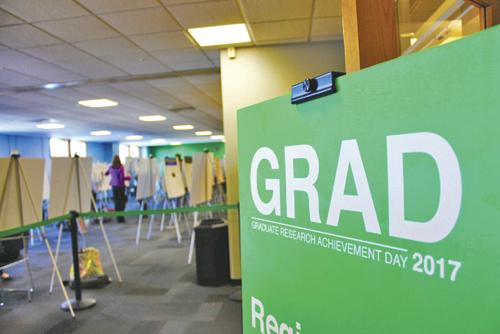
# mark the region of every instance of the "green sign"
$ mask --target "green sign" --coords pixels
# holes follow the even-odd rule
[[[314,334],[327,333],[398,333],[500,333],[500,27],[492,29],[444,46],[397,59],[338,79],[338,93],[299,105],[291,105],[289,96],[280,97],[239,111],[238,115],[243,297],[243,323],[245,333]]]

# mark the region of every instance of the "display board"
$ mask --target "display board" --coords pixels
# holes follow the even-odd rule
[[[78,212],[86,212],[90,211],[92,190],[88,186],[91,179],[92,169],[92,158],[79,157],[79,158],[64,157],[51,158],[51,173],[50,188],[49,211],[49,218],[65,215],[74,210]],[[78,161],[80,166],[77,167]],[[80,186],[80,191],[77,190]]]
[[[208,202],[212,199],[214,180],[213,157],[213,153],[209,152],[198,152],[193,154],[192,173],[192,184],[190,194],[190,205],[196,205]]]
[[[13,159],[9,157],[7,158],[0,158],[0,231],[5,231],[37,222],[41,219],[42,215],[43,187],[45,160],[43,159],[19,158],[19,164],[22,171],[18,168],[15,168]],[[30,194],[34,204],[31,203]],[[9,172],[9,163],[11,167]],[[36,206],[34,209],[32,204]]]
[[[217,184],[220,184],[225,182],[224,164],[223,160],[215,157],[214,158],[215,177]]]
[[[192,157],[188,156],[185,156],[183,160],[181,165],[182,167],[182,171],[184,182],[189,193],[190,191],[191,193],[192,181]]]
[[[125,164],[125,168],[126,174],[127,174],[134,178],[135,177],[137,177],[139,170],[139,163],[141,159],[137,158],[135,158],[127,157],[126,160]]]
[[[156,184],[158,180],[159,176],[159,170],[158,165],[154,159],[147,158],[139,159],[138,170],[138,178],[136,199],[139,200],[153,197],[155,193],[156,189]]]
[[[92,166],[92,187],[95,192],[105,192],[111,189],[110,181],[111,179],[110,175],[105,175],[109,167],[109,164],[103,163],[94,163]]]
[[[165,157],[163,166],[164,170],[163,174],[163,179],[165,190],[169,199],[181,197],[185,195],[185,186],[181,170],[180,165],[176,158],[171,158]]]
[[[500,26],[455,42],[382,64],[339,78],[338,93],[294,106],[287,95],[238,111],[238,137],[243,289],[243,333],[280,333],[321,334],[362,333],[407,334],[498,333],[500,329],[500,168],[499,139],[500,108]]]

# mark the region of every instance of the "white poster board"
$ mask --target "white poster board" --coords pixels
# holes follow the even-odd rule
[[[80,212],[89,212],[91,207],[91,199],[92,189],[90,189],[88,183],[91,179],[92,167],[92,158],[85,158],[81,157],[77,158],[62,157],[58,158],[52,158],[51,165],[51,173],[49,211],[49,218],[55,217],[67,214],[73,210]],[[77,165],[78,159],[80,163],[79,168],[79,174],[77,177]],[[80,195],[78,192],[78,178],[80,186]]]
[[[92,187],[95,192],[105,192],[111,189],[110,180],[111,179],[110,175],[105,175],[109,167],[109,165],[105,163],[94,163],[92,166]]]
[[[164,168],[163,177],[164,187],[168,198],[171,199],[181,197],[185,195],[185,186],[179,162],[177,159],[171,158],[164,158],[163,170]]]
[[[44,178],[43,183],[43,200],[49,200],[50,196],[50,186],[48,172],[47,164],[45,164]]]
[[[191,192],[192,182],[192,157],[186,156],[185,156],[183,160],[181,165],[183,178],[185,184],[187,188],[188,192]]]
[[[217,184],[220,184],[225,182],[224,164],[223,160],[218,158],[214,158],[215,176]]]
[[[138,179],[136,199],[140,200],[153,197],[154,196],[159,175],[159,170],[158,165],[154,159],[144,158],[140,160],[138,166]]]
[[[139,171],[139,164],[141,159],[137,158],[135,158],[127,157],[125,163],[125,168],[126,174],[132,176],[132,177],[136,177],[138,175]]]
[[[214,181],[213,157],[213,153],[209,152],[205,153],[199,152],[193,154],[192,175],[192,183],[190,195],[190,205],[197,205],[211,201],[212,197]]]
[[[7,158],[0,158],[0,231],[4,231],[30,224],[37,222],[42,216],[43,188],[44,173],[45,163],[44,159],[19,158],[19,162],[26,180],[26,183],[19,170],[14,167],[14,161],[12,161],[10,173],[8,168],[12,158]],[[31,193],[33,205],[29,197]],[[21,203],[19,203],[19,194],[21,199]]]

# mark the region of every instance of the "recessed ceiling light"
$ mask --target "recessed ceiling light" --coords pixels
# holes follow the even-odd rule
[[[89,133],[93,136],[107,136],[111,135],[112,132],[107,130],[100,130],[96,131],[92,131]]]
[[[223,135],[213,135],[209,138],[216,140],[221,140],[225,139],[225,136]]]
[[[41,123],[36,125],[37,128],[42,129],[48,130],[64,128],[65,127],[63,124],[57,123],[47,122],[49,123]]]
[[[188,29],[188,31],[200,46],[228,45],[252,42],[245,24],[241,23],[242,24],[235,24],[227,25]]]
[[[127,141],[128,140],[142,140],[143,138],[143,136],[139,135],[130,135],[125,137]]]
[[[44,88],[49,90],[59,88],[61,85],[57,83],[49,83],[42,86],[44,87]]]
[[[139,119],[140,120],[146,122],[152,122],[165,121],[166,119],[166,117],[161,115],[148,115],[144,116],[140,116]]]
[[[166,143],[166,140],[162,138],[157,138],[159,139],[152,139],[151,142],[153,144],[159,144]]]
[[[196,130],[195,135],[200,136],[208,136],[212,135],[212,131],[197,131]]]
[[[194,126],[189,124],[186,124],[182,125],[174,125],[173,128],[175,130],[190,130],[194,129]]]
[[[182,142],[178,141],[173,141],[175,142],[171,142],[170,145],[175,146],[183,145],[182,144]]]
[[[118,104],[117,102],[107,99],[96,99],[92,100],[83,100],[78,102],[78,104],[87,107],[96,108],[117,106]]]

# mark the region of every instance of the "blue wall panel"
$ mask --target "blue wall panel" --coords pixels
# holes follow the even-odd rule
[[[0,156],[9,156],[12,150],[18,150],[22,157],[41,158],[46,158],[50,157],[49,141],[49,137],[35,136],[4,135],[0,135]]]
[[[0,157],[4,157],[9,156],[12,150],[18,150],[22,157],[41,158],[50,158],[50,151],[49,138],[44,136],[32,136],[10,135],[0,135]],[[89,157],[93,157],[94,161],[105,162],[110,162],[113,155],[113,143],[97,143],[87,142],[87,154]]]
[[[87,156],[92,157],[94,162],[104,162],[108,163],[111,162],[113,154],[113,143],[96,143],[88,142],[87,145]]]

